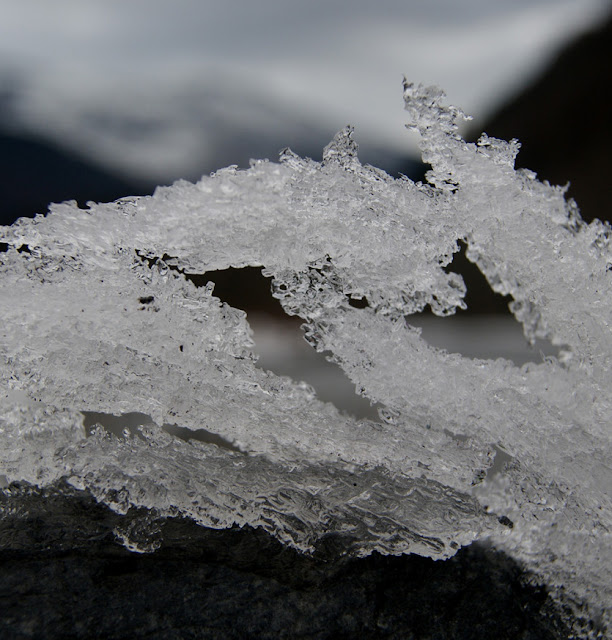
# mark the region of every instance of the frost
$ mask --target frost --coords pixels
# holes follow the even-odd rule
[[[533,173],[512,168],[520,145],[483,136],[477,144],[466,144],[457,133],[463,112],[444,105],[441,91],[405,84],[404,94],[410,127],[420,134],[423,159],[432,166],[425,185],[360,164],[351,127],[341,131],[325,149],[321,164],[284,150],[280,164],[257,160],[246,172],[230,167],[193,184],[182,181],[144,197],[78,208],[74,202],[51,206],[50,214],[0,228],[7,251],[0,253],[1,351],[0,473],[7,479],[46,485],[65,479],[122,513],[143,506],[161,516],[184,515],[208,527],[259,526],[298,550],[313,551],[329,535],[340,537],[347,553],[416,553],[442,559],[473,540],[487,538],[520,560],[543,580],[610,619],[612,556],[612,488],[610,426],[612,422],[611,227],[598,221],[586,225],[561,188],[539,182]],[[310,386],[259,369],[246,314],[218,301],[212,286],[197,288],[184,275],[243,266],[262,266],[286,312],[303,318],[306,341],[340,365],[363,396],[381,405],[380,420],[357,420],[318,400]],[[460,240],[495,292],[512,295],[511,309],[530,341],[544,337],[562,349],[562,358],[516,367],[511,361],[470,359],[428,346],[409,317],[427,307],[441,317],[464,307],[464,280],[448,268]],[[88,436],[81,411],[119,415],[137,412],[151,417],[151,423],[117,437],[98,427]],[[162,425],[217,434],[233,447],[182,438]],[[152,550],[146,540],[130,541],[130,532],[116,533],[131,549]]]

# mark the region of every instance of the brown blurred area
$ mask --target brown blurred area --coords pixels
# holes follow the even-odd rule
[[[570,184],[568,196],[577,201],[583,218],[588,221],[597,218],[608,221],[612,219],[610,204],[612,200],[612,113],[610,108],[612,91],[612,13],[601,26],[583,35],[564,49],[547,69],[517,96],[493,114],[483,123],[477,125],[468,137],[475,141],[483,130],[491,136],[507,140],[513,138],[520,140],[522,147],[517,159],[517,167],[529,168],[537,173],[539,179],[560,185]]]

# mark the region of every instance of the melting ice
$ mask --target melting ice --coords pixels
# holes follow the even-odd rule
[[[485,538],[514,556],[554,588],[558,586],[610,620],[612,596],[612,487],[610,426],[612,422],[612,307],[610,226],[597,220],[587,226],[561,188],[539,182],[532,172],[513,169],[519,144],[484,137],[470,145],[457,134],[464,113],[446,105],[440,90],[404,84],[408,125],[420,134],[423,160],[433,166],[424,185],[360,164],[351,128],[341,131],[325,150],[320,163],[284,151],[279,162],[255,161],[249,170],[223,169],[193,185],[182,180],[147,197],[129,198],[80,210],[74,202],[50,206],[50,213],[0,228],[0,241],[9,247],[0,256],[1,373],[0,470],[5,482],[26,481],[43,487],[64,480],[122,513],[135,506],[149,508],[161,516],[183,515],[211,528],[251,524],[308,553],[332,533],[344,540],[347,553],[414,553],[442,559],[474,540]],[[262,267],[285,311],[302,319],[306,339],[316,350],[329,352],[364,397],[382,406],[379,420],[357,420],[318,400],[311,386],[258,368],[246,314],[219,301],[211,287],[197,288],[183,275],[244,266]],[[441,317],[465,306],[463,278],[447,270],[460,240],[495,292],[512,296],[511,309],[529,339],[546,338],[561,349],[561,357],[517,367],[511,361],[470,359],[428,346],[410,318],[427,307]],[[85,430],[82,412],[150,415],[150,423],[118,437],[101,428]],[[162,427],[167,424],[218,435],[231,447],[185,438]],[[350,300],[367,300],[359,309]]]

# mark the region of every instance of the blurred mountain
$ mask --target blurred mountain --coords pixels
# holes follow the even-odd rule
[[[178,97],[174,103],[157,107],[160,113],[108,118],[93,110],[67,114],[68,130],[78,137],[59,146],[57,130],[37,136],[23,126],[16,127],[23,89],[15,77],[0,90],[0,113],[6,132],[0,131],[0,223],[9,224],[18,217],[46,212],[48,203],[74,199],[82,206],[88,201],[110,201],[122,196],[151,193],[157,183],[170,184],[178,175],[161,173],[155,180],[129,172],[126,166],[158,148],[159,139],[166,139],[169,154],[175,136],[187,135],[194,142],[190,170],[179,174],[191,180],[231,163],[246,168],[251,157],[277,159],[279,150],[288,143],[296,153],[317,159],[332,135],[290,111],[286,113],[255,98],[246,104],[225,100],[221,90]],[[539,178],[558,184],[572,183],[568,194],[576,200],[586,220],[598,217],[610,220],[609,203],[612,199],[612,162],[609,150],[612,136],[606,90],[610,80],[610,56],[612,17],[603,24],[566,47],[540,77],[483,123],[477,123],[466,137],[475,140],[483,130],[500,139],[518,138],[523,145],[516,164],[537,171]],[[243,309],[283,314],[267,302],[261,310],[261,300],[270,300],[268,283],[256,269],[205,274],[204,280],[215,280],[219,297]],[[493,293],[479,270],[464,257],[464,246],[449,268],[462,274],[468,286],[468,313],[507,313],[507,299]],[[418,161],[366,146],[360,154],[361,161],[381,167],[394,176],[400,173],[422,180],[424,168]],[[123,157],[133,151],[136,155],[121,168],[106,162],[96,162],[91,152],[80,155],[68,149],[82,148],[86,140],[93,150],[107,147],[108,157]],[[167,119],[172,112],[175,118],[174,124]]]
[[[248,169],[251,158],[277,161],[281,150],[288,146],[298,155],[320,159],[324,148],[338,130],[349,123],[338,118],[324,119],[304,107],[278,101],[274,95],[266,95],[261,87],[237,86],[225,77],[206,77],[201,85],[169,87],[156,93],[149,88],[138,91],[112,91],[115,100],[111,101],[103,87],[68,101],[62,98],[60,90],[41,95],[29,75],[19,76],[15,70],[9,72],[0,66],[0,132],[14,136],[28,136],[55,146],[109,173],[123,177],[124,181],[145,183],[147,187],[169,184],[180,178],[196,182],[202,176],[230,165]],[[357,131],[362,161],[395,173],[404,161],[404,154],[370,140],[361,139]]]
[[[89,200],[104,202],[110,201],[126,195],[150,192],[149,186],[124,179],[95,166],[46,140],[0,132],[0,174],[3,178],[0,182],[0,224],[11,224],[16,218],[24,216],[31,217],[37,213],[46,213],[49,203],[76,199],[81,207]]]
[[[522,145],[516,166],[529,168],[538,174],[539,179],[562,185],[570,183],[568,195],[576,200],[584,218],[589,221],[595,218],[612,220],[610,205],[612,201],[612,127],[610,113],[609,89],[612,84],[612,13],[607,20],[597,28],[583,35],[565,48],[543,74],[537,78],[521,93],[478,126],[478,131],[472,130],[471,140],[475,140],[482,130],[495,137],[505,139],[518,138]]]
[[[195,182],[203,175],[232,164],[247,169],[251,158],[266,158],[278,162],[279,151],[289,142],[292,150],[302,156],[320,160],[323,148],[334,135],[296,121],[293,127],[287,121],[276,129],[243,122],[233,126],[222,117],[216,123],[202,121],[202,129],[208,131],[207,139],[194,142],[195,147],[202,147],[191,162],[180,170],[174,169],[137,173],[99,158],[84,148],[82,154],[73,150],[76,146],[73,139],[64,144],[57,144],[57,132],[36,134],[22,126],[13,126],[9,113],[8,126],[3,132],[0,128],[0,224],[10,224],[19,217],[45,213],[49,203],[75,199],[82,207],[87,201],[106,202],[125,196],[151,193],[158,184],[170,184],[179,177]],[[123,145],[131,138],[140,137],[138,154],[143,153],[147,135],[153,138],[160,132],[147,133],[142,122],[131,122],[116,116],[112,122],[98,122],[98,127],[92,127],[89,145],[97,136],[100,147],[104,146],[103,135],[108,134],[107,140],[123,138]],[[393,152],[370,146],[360,155],[362,162],[377,166],[397,176],[400,170],[411,177],[421,177],[421,163],[417,160],[406,160]],[[5,107],[15,98],[6,93],[0,96],[0,117],[12,110]],[[156,141],[151,144],[151,154],[156,152]]]

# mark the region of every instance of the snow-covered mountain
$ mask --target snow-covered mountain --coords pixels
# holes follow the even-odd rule
[[[289,145],[301,154],[317,153],[340,128],[354,124],[363,160],[385,164],[383,155],[404,156],[412,149],[409,137],[401,133],[405,119],[399,100],[401,76],[446,87],[451,101],[479,117],[502,102],[540,70],[563,44],[598,20],[608,0],[520,0],[416,3],[396,0],[345,3],[338,0],[289,3],[267,0],[254,5],[243,0],[227,4],[186,0],[170,3],[154,0],[119,3],[97,0],[85,3],[69,0],[16,2],[0,0],[0,78],[1,128],[43,136],[126,178],[164,184],[182,176],[192,179],[228,164],[246,165],[251,157],[276,159],[279,149]]]

